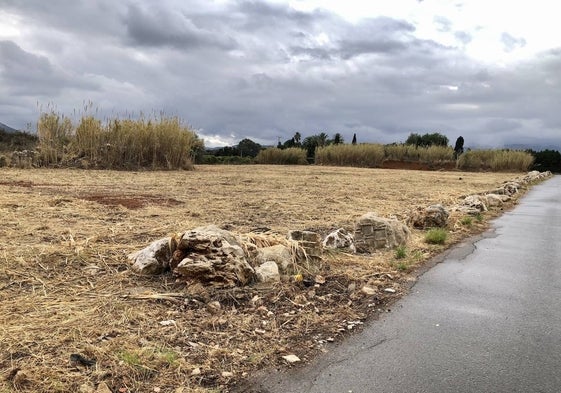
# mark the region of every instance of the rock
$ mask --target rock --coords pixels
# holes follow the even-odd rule
[[[277,263],[273,261],[267,261],[255,269],[255,274],[258,282],[264,283],[271,282],[280,282],[280,275]]]
[[[197,367],[198,368],[194,368],[191,373],[192,376],[200,375],[201,373],[201,369]]]
[[[385,248],[394,248],[398,246],[406,244],[410,236],[410,232],[406,225],[396,220],[385,219],[377,216],[376,213],[371,212],[360,217],[355,226],[354,238],[357,251],[362,252],[372,252],[378,249]]]
[[[215,315],[221,312],[222,307],[219,301],[210,301],[206,306],[207,311],[212,314]]]
[[[524,183],[530,183],[539,180],[541,175],[539,171],[530,171],[532,172],[528,172],[522,179]]]
[[[225,287],[242,286],[247,284],[254,278],[254,270],[247,262],[244,258],[235,257],[231,255],[217,255],[215,256],[195,255],[194,258],[186,258],[178,265],[174,271],[178,276],[189,279],[194,279],[204,283],[210,283]]]
[[[343,228],[340,228],[327,235],[323,242],[323,247],[332,249],[343,248],[347,248],[354,252],[356,251],[354,243],[354,239],[353,235]]]
[[[385,287],[384,292],[389,293],[396,293],[396,290],[392,288],[386,288]]]
[[[153,242],[145,248],[135,253],[129,254],[128,258],[132,263],[132,269],[138,273],[146,275],[153,275],[162,273],[168,266],[172,254],[169,246],[171,238],[166,238],[160,239]]]
[[[290,363],[300,362],[301,361],[300,358],[295,355],[292,354],[288,355],[282,356],[283,359]]]
[[[111,391],[107,384],[105,382],[101,382],[97,387],[96,391],[94,392],[99,393],[111,393]]]
[[[488,208],[489,207],[495,207],[502,206],[504,202],[505,202],[511,199],[508,195],[490,194],[485,195],[485,196]]]
[[[321,236],[317,233],[309,231],[301,231],[295,230],[289,232],[288,236],[289,240],[297,241],[300,246],[305,249],[308,256],[321,258],[322,253],[323,249],[322,250]]]
[[[220,228],[214,225],[209,225],[207,226],[198,227],[186,232],[181,236],[177,246],[180,249],[187,249],[191,248],[196,250],[198,248],[203,247],[203,250],[206,249],[205,245],[199,245],[198,243],[208,244],[209,241],[215,241],[218,239],[222,239],[227,241],[231,245],[241,247],[241,242],[239,238],[231,232]],[[200,236],[200,239],[197,237]]]
[[[254,279],[255,274],[253,269],[247,261],[243,250],[240,245],[239,239],[232,233],[214,226],[207,226],[193,229],[182,234],[177,242],[177,250],[181,251],[185,257],[173,270],[175,274],[184,278],[197,280],[203,283],[210,283],[218,286],[229,287],[246,285]]]
[[[409,220],[413,227],[421,229],[437,227],[446,227],[449,215],[449,212],[440,204],[435,204],[437,205],[432,205],[425,208],[421,208],[417,209],[417,211],[413,213]]]
[[[536,171],[531,171],[526,174],[520,181],[526,184],[535,182],[546,179],[552,176],[552,173],[549,171],[542,172]]]
[[[273,245],[275,246],[266,247],[258,249],[255,258],[255,262],[260,265],[266,262],[271,261],[276,263],[280,271],[286,272],[289,267],[293,262],[292,257],[290,250],[287,246],[281,245]]]
[[[463,200],[462,205],[478,211],[479,212],[484,212],[488,211],[485,201],[486,203],[485,198],[479,195],[469,195]]]
[[[221,373],[221,376],[225,378],[228,378],[233,377],[234,374],[231,372],[225,371]]]
[[[92,383],[90,382],[86,382],[88,383],[81,384],[78,389],[78,392],[81,393],[95,393],[96,391]]]
[[[321,266],[323,249],[321,240],[321,236],[317,233],[309,231],[301,231],[295,230],[288,233],[288,239],[297,242],[298,246],[302,248],[305,252],[305,255],[298,255],[298,262],[306,262],[306,268],[311,272],[320,270]]]
[[[377,293],[377,289],[374,287],[367,285],[366,285],[362,287],[361,291],[365,294],[371,296],[369,295],[374,295]]]
[[[511,196],[519,192],[520,186],[521,188],[520,184],[511,181],[504,184],[503,183],[502,189],[504,189],[504,194],[508,196]]]

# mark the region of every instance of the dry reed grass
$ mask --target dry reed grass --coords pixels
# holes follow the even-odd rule
[[[285,282],[267,287],[214,291],[195,283],[187,287],[167,275],[152,277],[137,276],[129,270],[126,255],[163,236],[211,223],[243,234],[266,227],[278,236],[248,235],[253,243],[274,243],[291,229],[312,229],[324,234],[335,227],[351,228],[357,217],[370,210],[383,215],[404,216],[409,208],[440,202],[449,205],[461,196],[492,188],[512,176],[501,173],[421,172],[324,167],[248,166],[224,167],[202,166],[191,172],[129,172],[37,169],[31,170],[0,168],[0,238],[0,391],[51,392],[87,391],[104,382],[115,392],[152,392],[157,387],[163,392],[227,391],[232,384],[260,368],[283,364],[282,355],[293,353],[306,360],[325,347],[327,339],[343,337],[351,321],[363,320],[383,307],[388,296],[382,288],[393,287],[401,294],[410,276],[395,264],[393,251],[382,251],[368,257],[336,252],[326,253],[325,283],[310,289],[297,282]],[[421,231],[415,231],[404,263],[412,267],[444,248],[425,244]],[[98,360],[95,366],[88,368],[69,365],[69,355],[75,353]],[[452,239],[459,239],[477,228],[457,225],[451,229]],[[375,298],[363,296],[359,290],[364,283],[380,290]],[[208,306],[219,301],[220,308]]]
[[[52,110],[41,114],[37,126],[39,141],[39,165],[48,166],[52,165],[77,166],[89,168],[132,169],[144,168],[153,169],[191,169],[196,155],[204,150],[203,143],[192,130],[182,124],[179,118],[166,116],[162,114],[158,117],[140,117],[136,119],[107,119],[105,123],[91,115],[84,114],[75,126],[69,118]]]
[[[473,150],[465,152],[458,158],[457,167],[462,170],[481,170],[504,171],[524,172],[528,170],[534,161],[534,157],[528,152],[512,150],[500,150]]]
[[[347,166],[373,168],[380,167],[385,158],[383,145],[377,144],[360,144],[356,145],[340,144],[320,147],[316,150],[315,163],[319,165],[326,165]]]
[[[271,148],[266,148],[268,149],[261,150],[255,158],[255,162],[259,164],[280,165],[304,165],[308,163],[306,156],[306,150],[299,148],[289,148],[285,149]]]

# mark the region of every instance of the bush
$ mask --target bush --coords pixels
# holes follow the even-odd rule
[[[319,165],[349,166],[358,167],[379,167],[383,162],[385,157],[383,145],[377,144],[364,144],[354,145],[331,145],[323,147],[319,147],[316,151],[315,158],[315,163]]]
[[[443,244],[446,242],[448,235],[447,231],[441,228],[433,228],[428,231],[425,235],[425,242],[429,243],[430,244]]]
[[[239,156],[218,156],[212,155],[206,154],[208,155],[203,155],[199,163],[201,164],[224,165],[242,165],[253,164],[254,162],[252,158],[248,156],[241,157]]]
[[[288,165],[307,165],[306,150],[295,147],[292,148],[281,149],[277,148],[269,148],[260,151],[254,161],[259,164]]]
[[[12,152],[15,150],[35,150],[38,142],[38,138],[37,135],[19,131],[17,132],[7,132],[0,129],[0,152]]]
[[[467,217],[463,217],[460,221],[461,224],[465,226],[471,226],[473,223],[473,221],[471,217],[465,216]]]

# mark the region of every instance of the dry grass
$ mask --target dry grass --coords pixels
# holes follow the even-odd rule
[[[282,355],[294,353],[305,361],[329,344],[331,338],[338,340],[360,321],[384,309],[388,297],[398,296],[411,278],[407,272],[444,246],[424,244],[421,231],[415,231],[406,256],[397,266],[394,251],[380,252],[368,257],[335,252],[326,254],[325,284],[307,288],[300,282],[286,282],[269,287],[214,291],[196,284],[186,287],[169,276],[141,277],[129,271],[126,255],[163,236],[211,223],[243,234],[264,226],[283,236],[289,229],[313,229],[325,234],[332,228],[351,227],[357,217],[368,211],[401,217],[411,208],[438,202],[450,205],[460,196],[493,188],[513,175],[497,173],[425,172],[326,167],[246,166],[224,167],[202,166],[191,172],[128,172],[38,169],[28,170],[0,168],[0,338],[0,391],[52,392],[89,391],[103,381],[115,392],[151,392],[158,388],[163,392],[227,391],[232,384],[262,367],[283,364]],[[458,223],[450,228],[450,243],[481,227],[478,222],[469,227]],[[98,360],[95,366],[87,368],[69,365],[69,356],[74,353]],[[359,291],[363,284],[380,289],[375,296],[366,296]],[[394,296],[382,290],[389,287],[398,290]]]

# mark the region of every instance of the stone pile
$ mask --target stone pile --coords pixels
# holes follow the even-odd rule
[[[280,281],[282,275],[293,275],[303,267],[306,271],[319,270],[323,250],[319,234],[307,231],[291,231],[284,243],[259,247],[249,239],[245,239],[233,233],[214,226],[205,226],[181,233],[174,236],[156,240],[145,248],[129,255],[133,270],[140,274],[153,275],[169,271],[180,278],[220,287],[244,286],[256,282],[273,282]]]

